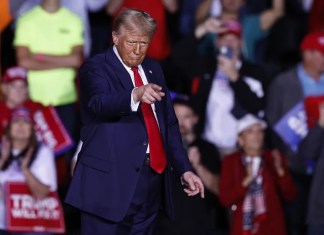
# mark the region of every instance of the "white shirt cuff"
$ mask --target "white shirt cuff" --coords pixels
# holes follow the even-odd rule
[[[132,91],[131,96],[131,109],[133,112],[137,112],[140,102],[141,101],[136,102],[136,104],[133,98],[133,93],[136,88],[135,87]]]

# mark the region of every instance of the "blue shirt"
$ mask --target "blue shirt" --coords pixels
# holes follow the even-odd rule
[[[322,74],[321,75],[319,80],[316,80],[313,78],[306,72],[301,63],[300,62],[297,66],[297,74],[302,86],[304,94],[304,97],[311,96],[317,96],[324,95],[324,73]]]

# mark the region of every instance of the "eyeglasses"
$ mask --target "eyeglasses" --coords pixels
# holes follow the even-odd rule
[[[135,47],[133,46],[139,45],[140,48],[144,48],[148,47],[149,43],[150,42],[140,41],[128,41],[127,39],[126,44],[126,45],[130,47]]]

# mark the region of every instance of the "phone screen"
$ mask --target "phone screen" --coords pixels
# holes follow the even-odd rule
[[[232,58],[233,53],[231,48],[230,47],[222,46],[219,50],[219,52],[220,54],[229,58]]]

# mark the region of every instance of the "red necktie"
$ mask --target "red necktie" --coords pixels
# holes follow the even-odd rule
[[[148,136],[150,151],[150,164],[153,169],[158,173],[162,173],[166,166],[166,157],[165,152],[163,146],[161,135],[159,129],[156,118],[155,118],[151,105],[143,102],[141,104],[141,109],[143,114],[147,132]],[[139,73],[138,72],[138,68],[136,67],[132,67],[131,71],[132,70],[134,74],[135,86],[138,87],[143,85],[143,82],[141,77]]]

